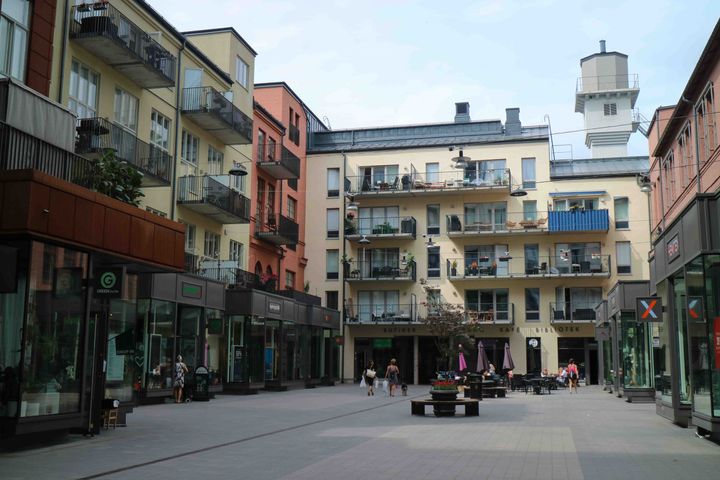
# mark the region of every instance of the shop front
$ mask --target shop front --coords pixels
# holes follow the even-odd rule
[[[658,324],[658,362],[656,380],[656,403],[658,413],[683,426],[696,425],[700,433],[708,433],[720,439],[720,211],[717,197],[703,195],[697,197],[655,241],[650,260],[651,286],[664,305],[663,322]]]
[[[136,383],[141,403],[155,403],[162,402],[173,394],[173,373],[177,356],[181,355],[189,371],[186,376],[187,396],[191,397],[195,369],[199,366],[207,367],[209,376],[209,394],[223,392],[222,378],[220,374],[221,359],[225,358],[225,344],[222,340],[224,323],[224,284],[203,278],[182,274],[155,274],[140,276],[137,306],[138,328],[141,346],[135,358],[139,372]]]

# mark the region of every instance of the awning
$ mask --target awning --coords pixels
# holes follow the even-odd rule
[[[550,195],[552,197],[596,197],[607,195],[607,191],[573,191],[571,192],[551,192]]]

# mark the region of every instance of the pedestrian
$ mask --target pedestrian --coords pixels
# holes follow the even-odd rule
[[[389,396],[394,396],[394,391],[395,387],[399,384],[399,374],[400,372],[397,366],[397,361],[393,358],[388,366],[386,370],[385,378],[388,382],[389,386]]]
[[[183,360],[181,355],[177,355],[177,361],[175,365],[174,385],[175,399],[175,403],[181,403],[184,385],[185,375],[188,371],[186,364],[181,360]]]
[[[363,373],[364,378],[367,386],[367,396],[374,396],[374,383],[376,376],[374,361],[370,360],[366,368]]]
[[[577,386],[579,378],[578,370],[577,366],[572,358],[568,362],[567,370],[569,378],[570,386],[570,393],[573,393],[573,389],[577,395]]]

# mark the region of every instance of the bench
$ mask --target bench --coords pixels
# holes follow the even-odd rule
[[[505,398],[506,396],[507,387],[499,386],[492,387],[483,387],[482,393],[485,398]]]
[[[455,408],[459,405],[464,406],[464,410],[465,416],[479,416],[479,400],[475,399],[462,398],[454,400],[446,400],[442,401],[429,399],[419,400],[411,400],[411,415],[425,415],[425,407],[429,405],[433,406],[435,416],[454,416],[455,412]]]

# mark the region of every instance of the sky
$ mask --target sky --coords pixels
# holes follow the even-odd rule
[[[583,115],[574,112],[575,85],[580,73],[579,59],[599,51],[599,40],[606,39],[608,51],[618,51],[629,55],[629,72],[639,75],[640,93],[636,106],[649,120],[658,106],[676,103],[720,15],[720,0],[637,0],[633,1],[535,0],[430,1],[422,0],[210,0],[148,0],[149,4],[181,31],[232,26],[256,51],[255,82],[286,81],[316,115],[334,129],[453,121],[455,102],[469,101],[472,120],[505,119],[505,108],[518,107],[523,125],[544,124],[549,115],[557,157],[588,158],[589,150],[584,146]],[[648,155],[647,141],[639,132],[632,135],[628,149],[630,155]]]

